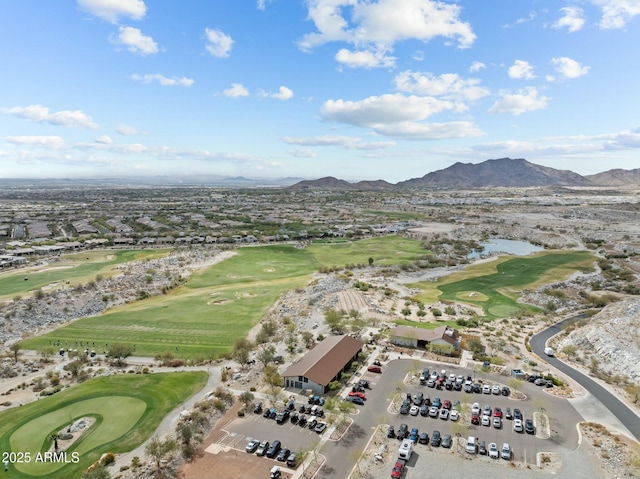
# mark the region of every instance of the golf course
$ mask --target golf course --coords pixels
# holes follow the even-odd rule
[[[203,370],[194,372],[164,373],[141,375],[124,375],[96,378],[42,400],[0,413],[0,446],[3,453],[14,453],[7,476],[13,479],[32,478],[63,479],[77,477],[106,452],[120,453],[131,450],[150,437],[160,422],[169,412],[203,387],[209,377]],[[53,450],[52,434],[57,433],[79,419],[91,417],[96,421],[86,430],[73,433],[78,438],[66,450],[66,460],[43,460],[44,453]]]

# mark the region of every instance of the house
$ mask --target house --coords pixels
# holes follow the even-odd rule
[[[352,362],[357,359],[359,353],[365,343],[347,335],[340,336],[332,336],[325,339],[299,360],[282,373],[285,387],[300,390],[310,390],[317,394],[325,393],[329,384],[333,381],[338,380],[341,373],[349,368]]]
[[[431,350],[448,351],[458,351],[460,348],[460,339],[457,331],[449,326],[444,325],[432,330],[414,327],[404,326],[398,326],[390,330],[389,334],[391,343],[399,346],[415,348],[423,348]]]

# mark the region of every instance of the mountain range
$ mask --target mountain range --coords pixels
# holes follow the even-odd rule
[[[290,187],[295,189],[304,188],[362,190],[404,188],[455,189],[494,187],[594,187],[598,186],[611,187],[632,186],[640,184],[640,168],[632,170],[615,169],[592,175],[583,176],[572,171],[556,169],[535,164],[523,159],[500,158],[502,159],[492,159],[476,164],[458,162],[445,169],[435,171],[418,178],[410,179],[393,184],[382,180],[372,181],[361,181],[352,183],[332,177],[301,181]]]

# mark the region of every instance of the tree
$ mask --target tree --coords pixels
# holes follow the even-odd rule
[[[405,317],[405,320],[411,313],[411,309],[408,307],[406,307],[401,310],[401,314]]]
[[[308,331],[303,331],[302,334],[302,338],[307,348],[310,349],[312,348],[315,342],[314,340],[313,333],[312,333]]]
[[[107,352],[107,356],[113,359],[116,365],[120,367],[126,365],[126,358],[132,354],[134,350],[132,345],[121,343],[113,343],[109,348]]]
[[[153,459],[156,463],[156,470],[160,473],[161,461],[174,452],[179,448],[177,441],[172,437],[168,435],[163,441],[156,435],[154,435],[145,446],[145,453]]]
[[[369,256],[368,261],[369,266],[372,266],[374,262],[374,260],[371,256],[370,258]]]
[[[253,349],[253,344],[248,339],[244,338],[237,338],[234,344],[233,357],[237,362],[244,366],[248,362],[251,350]]]
[[[325,322],[332,332],[339,334],[342,334],[344,331],[344,320],[342,312],[334,309],[327,309],[325,312]]]
[[[14,355],[14,362],[18,362],[19,352],[22,346],[22,344],[19,340],[18,342],[11,344],[9,348],[13,353]]]
[[[55,352],[55,348],[52,346],[44,346],[40,351],[40,355],[43,361],[45,362],[49,362],[50,358],[54,356]]]
[[[575,355],[577,350],[576,346],[570,344],[563,347],[562,352],[563,353],[570,359]]]
[[[269,364],[273,362],[275,355],[276,350],[274,345],[270,344],[270,345],[264,347],[257,353],[257,358],[265,367]]]
[[[246,392],[241,393],[239,397],[239,399],[243,404],[246,409],[250,403],[251,404],[253,401],[255,397],[253,393],[249,391],[244,391]]]

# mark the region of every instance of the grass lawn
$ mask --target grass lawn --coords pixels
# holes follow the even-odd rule
[[[419,328],[424,329],[432,330],[445,325],[449,326],[455,329],[461,328],[457,325],[455,320],[440,321],[426,322],[421,322],[398,319],[393,321],[397,326],[406,326]]]
[[[170,250],[101,250],[63,255],[59,261],[41,267],[6,271],[0,274],[0,300],[10,299],[18,295],[29,295],[40,288],[56,284],[60,287],[68,281],[70,286],[80,283],[86,283],[94,279],[99,273],[105,277],[110,276],[113,266],[134,260],[149,259],[165,255]]]
[[[592,253],[585,251],[545,251],[534,255],[523,257],[502,257],[496,261],[477,264],[467,268],[461,272],[453,274],[436,283],[418,283],[410,285],[424,290],[415,297],[425,302],[431,301],[435,298],[463,302],[483,308],[488,318],[504,317],[535,309],[531,306],[520,304],[516,302],[523,289],[533,289],[545,284],[564,280],[576,271],[592,271],[594,259]]]
[[[9,475],[12,479],[43,477],[48,479],[80,477],[81,472],[107,452],[122,453],[134,449],[151,435],[161,421],[172,409],[202,388],[206,383],[208,376],[203,370],[193,372],[165,373],[142,375],[125,375],[97,378],[51,396],[18,408],[14,408],[0,413],[0,447],[3,452],[13,451],[31,454],[31,462],[11,464]],[[66,464],[59,462],[35,462],[37,453],[48,451],[52,442],[49,436],[74,421],[87,416],[95,417],[96,423],[87,431],[67,450],[69,459],[74,451],[80,456],[78,464]]]
[[[239,248],[234,256],[191,277],[185,286],[172,290],[168,294],[121,306],[97,317],[84,318],[44,335],[24,340],[22,348],[39,350],[50,345],[75,348],[88,342],[100,353],[116,342],[135,345],[135,355],[152,357],[163,352],[170,352],[179,358],[213,358],[230,351],[236,338],[244,336],[264,315],[283,292],[305,285],[321,266],[358,262],[368,264],[368,258],[373,256],[376,263],[397,264],[425,253],[417,241],[390,236],[343,244],[315,245],[300,250],[292,245],[280,245]]]

